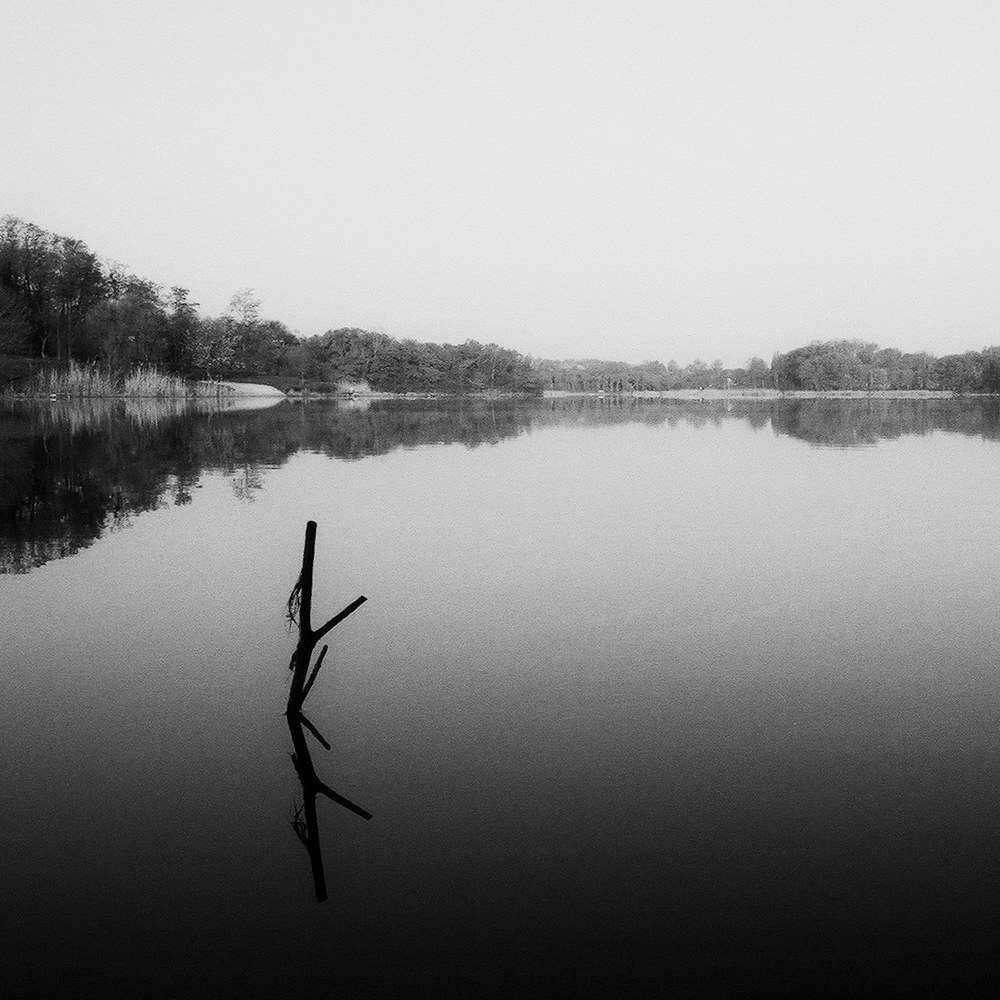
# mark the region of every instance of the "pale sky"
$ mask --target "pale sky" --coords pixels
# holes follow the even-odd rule
[[[230,0],[0,0],[0,210],[86,242],[93,251],[161,284],[187,286],[206,314],[220,313],[236,289],[254,288],[267,315],[306,335],[348,325],[434,341],[488,340],[539,356],[743,362],[819,338],[858,337],[938,355],[1000,343],[1000,3],[926,0],[731,0],[581,2],[452,0]]]

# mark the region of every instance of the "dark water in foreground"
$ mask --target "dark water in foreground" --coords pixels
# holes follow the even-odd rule
[[[1000,596],[1000,411],[994,401],[807,401],[785,403],[559,400],[525,404],[377,403],[366,409],[281,404],[270,411],[187,414],[117,405],[0,412],[0,679],[3,881],[0,909],[4,996],[338,996],[462,992],[468,995],[634,995],[765,988],[773,995],[872,995],[904,982],[951,993],[991,982],[1000,871],[998,600]],[[369,823],[323,800],[318,807],[330,900],[316,905],[307,857],[290,824],[301,797],[283,713],[292,643],[282,616],[309,517],[319,522],[316,616],[330,615],[361,593],[370,600],[337,629],[308,712],[333,749],[311,748],[321,778],[375,815]]]

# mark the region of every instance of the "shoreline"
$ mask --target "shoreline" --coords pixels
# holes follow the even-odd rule
[[[609,393],[597,391],[579,391],[547,390],[543,392],[543,398],[563,398],[582,397],[605,398],[660,398],[690,400],[754,399],[760,400],[809,399],[821,398],[836,399],[919,399],[960,398],[964,395],[990,398],[988,394],[961,394],[948,390],[798,390],[783,391],[775,389],[707,389],[648,390],[619,393]]]
[[[950,390],[829,390],[717,389],[642,390],[615,393],[592,390],[544,390],[541,394],[425,393],[398,393],[375,391],[350,396],[332,393],[302,393],[297,391],[285,393],[289,400],[312,399],[355,401],[374,400],[484,400],[584,398],[603,399],[671,399],[697,401],[726,400],[847,399],[917,399],[980,398],[997,398],[991,394],[977,393],[957,393]]]
[[[544,390],[541,394],[505,393],[396,393],[380,391],[351,394],[284,391],[266,383],[243,383],[227,381],[213,384],[219,389],[216,397],[223,400],[246,399],[268,399],[272,401],[338,401],[348,403],[364,403],[382,400],[423,401],[461,401],[494,402],[502,400],[605,399],[659,399],[698,402],[733,400],[773,401],[815,399],[870,400],[905,400],[969,398],[999,398],[993,393],[959,393],[948,390],[834,390],[714,389],[643,390],[627,392]],[[216,394],[191,392],[185,395],[169,393],[132,394],[126,393],[17,393],[7,389],[0,396],[7,400],[60,401],[79,399],[214,399]]]

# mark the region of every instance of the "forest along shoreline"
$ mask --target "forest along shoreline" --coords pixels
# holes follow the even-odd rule
[[[97,255],[80,240],[54,234],[15,216],[0,217],[0,389],[20,395],[168,397],[211,395],[222,382],[266,384],[287,394],[344,396],[342,383],[359,384],[388,398],[416,396],[539,396],[548,390],[579,394],[632,395],[651,393],[698,399],[706,392],[734,391],[732,398],[757,397],[757,390],[848,398],[888,393],[887,398],[912,398],[905,393],[1000,394],[1000,345],[938,357],[924,351],[904,351],[860,339],[815,340],[765,360],[757,355],[736,366],[696,358],[688,364],[650,359],[637,363],[595,358],[547,359],[470,338],[459,344],[426,342],[353,327],[339,327],[314,336],[301,336],[276,319],[266,318],[252,288],[235,292],[224,315],[203,316],[186,288],[161,286]],[[664,336],[664,353],[670,350],[670,336]],[[113,388],[97,388],[100,381],[112,382]]]
[[[0,401],[37,401],[85,399],[220,399],[254,398],[374,401],[379,400],[494,399],[625,398],[706,401],[732,399],[777,400],[818,398],[835,399],[916,399],[970,397],[995,397],[998,393],[939,389],[791,389],[706,386],[668,389],[643,389],[619,382],[608,388],[538,389],[519,391],[496,389],[456,391],[415,391],[397,392],[373,389],[366,380],[339,379],[336,383],[278,387],[284,380],[278,377],[259,376],[257,381],[237,377],[209,382],[161,372],[151,366],[138,366],[130,372],[112,371],[94,364],[80,365],[72,361],[65,368],[43,363],[34,367],[33,377],[23,378],[25,357],[16,359],[20,364],[8,366],[9,357],[0,354]],[[10,366],[22,377],[11,378]]]
[[[762,389],[706,389],[684,389],[659,391],[609,392],[548,390],[543,392],[543,398],[593,397],[598,398],[614,397],[687,399],[692,400],[745,399],[799,399],[822,398],[845,399],[912,399],[974,397],[996,397],[996,393],[959,393],[943,390],[792,390]]]

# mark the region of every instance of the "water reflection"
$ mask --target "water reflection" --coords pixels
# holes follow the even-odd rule
[[[317,797],[322,795],[366,820],[371,820],[371,814],[334,791],[320,779],[314,766],[306,737],[306,730],[327,750],[332,749],[330,744],[303,713],[290,711],[286,717],[293,748],[291,756],[302,790],[303,804],[296,808],[292,821],[292,827],[306,849],[309,859],[317,902],[323,902],[328,898],[323,860],[317,811]]]
[[[0,573],[22,573],[76,552],[141,513],[169,504],[188,505],[204,474],[223,472],[238,500],[252,502],[266,484],[265,469],[279,466],[300,450],[348,461],[431,444],[460,444],[472,448],[498,443],[541,428],[593,427],[629,423],[697,427],[737,420],[821,447],[854,448],[875,446],[880,440],[943,431],[1000,440],[1000,401],[993,399],[804,399],[716,400],[559,398],[533,401],[379,400],[361,405],[280,402],[266,410],[201,409],[170,401],[147,403],[102,400],[11,406],[0,411]]]
[[[935,431],[945,431],[991,440],[1000,440],[1000,400],[994,399],[850,399],[815,398],[783,400],[774,404],[770,420],[775,431],[821,446],[852,448],[872,446],[884,439],[896,439],[908,435],[924,436]]]
[[[555,400],[511,414],[484,405],[466,418],[481,443],[505,425],[525,430],[492,448],[434,447],[351,463],[302,455],[273,470],[283,452],[352,440],[354,453],[395,446],[394,413],[375,403],[365,414],[283,404],[268,413],[163,420],[130,452],[115,425],[100,432],[121,451],[105,482],[134,490],[130,462],[193,474],[192,505],[137,518],[139,530],[9,584],[3,667],[5,831],[9,860],[2,920],[7,964],[28,996],[67,996],[85,982],[95,995],[286,996],[298,991],[404,997],[432,981],[446,994],[591,995],[749,994],[753,975],[812,997],[818,978],[839,996],[879,994],[870,969],[914,971],[935,995],[995,938],[998,726],[996,595],[1000,590],[995,504],[1000,472],[991,447],[949,432],[985,419],[967,405],[890,407],[887,416],[928,436],[849,451],[819,451],[833,441],[859,443],[880,414],[862,401],[822,443],[822,406]],[[324,665],[307,712],[335,749],[324,756],[302,718],[296,733],[278,713],[289,650],[276,623],[297,566],[300,523],[323,518],[318,607],[329,614],[362,591],[373,599],[363,618],[337,629],[337,685]],[[304,742],[318,776],[377,814],[369,824],[316,796],[330,900],[314,906],[310,858],[288,829],[294,793],[302,835],[311,838],[300,778],[286,755]],[[93,427],[79,426],[77,436],[27,435],[50,460],[36,475],[49,489]],[[220,474],[196,488],[210,460],[260,471],[257,505],[240,507]],[[433,434],[456,434],[446,407],[434,404]],[[958,936],[963,948],[944,956],[938,943]]]

